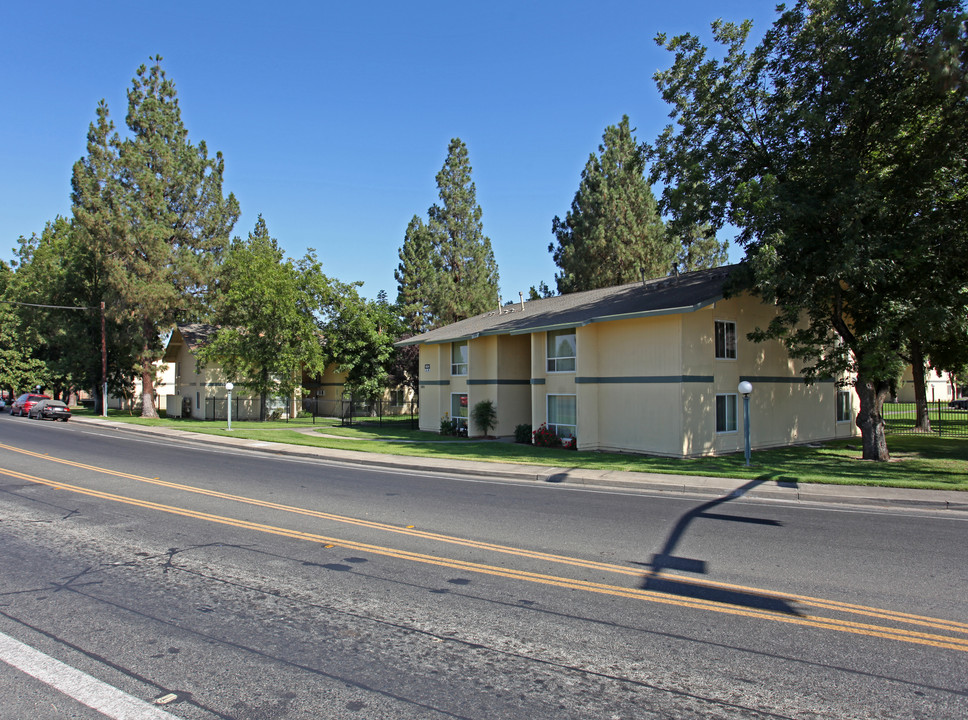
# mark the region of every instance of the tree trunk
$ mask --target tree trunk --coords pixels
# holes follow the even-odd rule
[[[926,393],[925,370],[925,359],[920,343],[916,341],[911,345],[911,357],[912,373],[915,392],[916,416],[915,430],[927,432],[931,430]]]
[[[856,425],[861,429],[863,449],[863,459],[867,460],[886,461],[890,459],[886,441],[885,430],[882,412],[884,401],[890,396],[890,384],[886,382],[874,381],[859,376],[854,384],[860,400],[860,407],[856,420]]]
[[[158,414],[154,404],[154,386],[153,382],[154,378],[153,367],[148,364],[142,372],[142,410],[141,417],[146,418],[159,418]]]

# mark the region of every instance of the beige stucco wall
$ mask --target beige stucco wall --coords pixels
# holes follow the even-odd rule
[[[467,391],[470,408],[481,399],[491,398],[498,408],[498,435],[510,435],[518,423],[529,423],[535,428],[547,421],[548,394],[576,396],[578,449],[645,453],[684,457],[735,452],[743,450],[743,399],[736,389],[742,378],[755,385],[750,399],[751,443],[754,449],[857,435],[853,421],[836,422],[837,385],[831,381],[807,385],[780,342],[754,343],[745,338],[755,327],[768,324],[776,309],[745,295],[690,312],[595,323],[576,328],[577,363],[575,372],[547,372],[547,332],[518,336],[490,336],[469,340],[469,376],[450,377],[450,344],[421,346],[421,429],[438,431],[441,416],[450,410],[450,394]],[[714,325],[716,320],[736,322],[737,358],[716,359]],[[716,433],[716,394],[736,394],[737,408],[736,431]],[[851,390],[853,414],[860,404]]]
[[[952,385],[948,374],[944,372],[940,378],[936,371],[930,369],[925,373],[926,397],[929,402],[938,401],[946,402],[952,400]],[[915,392],[912,367],[908,365],[897,388],[897,401],[902,402],[915,402]]]

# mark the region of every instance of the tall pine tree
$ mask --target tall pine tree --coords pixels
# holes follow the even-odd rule
[[[495,307],[498,302],[498,271],[490,239],[483,234],[482,211],[476,200],[476,188],[472,179],[467,147],[458,137],[450,141],[446,161],[436,177],[440,201],[429,208],[427,224],[415,216],[408,227],[404,245],[400,251],[401,264],[395,274],[398,282],[398,301],[408,316],[408,322],[415,332],[422,316],[429,316],[423,329],[449,324]]]
[[[161,356],[161,333],[177,321],[199,316],[207,303],[208,288],[239,211],[234,195],[222,195],[223,160],[220,152],[210,159],[204,142],[193,146],[181,118],[175,87],[162,70],[158,56],[151,67],[140,66],[129,91],[126,123],[132,136],[122,140],[113,131],[104,102],[98,107],[98,119],[89,133],[88,155],[75,166],[74,211],[76,220],[98,252],[98,272],[103,274],[104,295],[112,300],[108,310],[113,319],[136,330],[137,369],[142,381],[142,414],[150,418],[157,415],[153,399],[156,360]]]
[[[655,277],[669,273],[676,258],[674,246],[666,237],[664,225],[658,213],[656,200],[645,177],[645,149],[635,140],[628,116],[623,116],[620,124],[606,127],[598,155],[592,153],[582,173],[580,185],[565,219],[554,217],[552,230],[557,240],[557,247],[551,242],[549,249],[561,271],[556,277],[559,292],[566,293],[611,286],[634,281],[642,276]]]

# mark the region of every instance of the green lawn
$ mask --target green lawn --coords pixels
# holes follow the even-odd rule
[[[890,436],[888,442],[893,461],[886,463],[862,462],[859,437],[819,444],[753,452],[752,467],[746,468],[742,454],[684,460],[635,455],[539,448],[500,441],[460,439],[409,429],[409,419],[385,421],[384,427],[364,426],[340,427],[337,420],[301,418],[288,422],[234,422],[231,436],[261,441],[399,455],[546,465],[561,467],[774,480],[789,482],[872,485],[929,489],[968,490],[968,438],[944,439],[932,436]],[[171,427],[187,431],[227,436],[226,422],[171,419],[145,420],[122,413],[111,412],[108,419],[138,424]],[[74,413],[80,417],[94,414],[80,409]]]

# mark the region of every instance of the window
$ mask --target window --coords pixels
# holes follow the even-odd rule
[[[404,405],[405,399],[405,392],[403,388],[393,388],[388,391],[388,395],[389,405],[394,406],[400,406]]]
[[[452,354],[451,363],[451,375],[468,375],[468,342],[466,341],[454,342],[451,346]]]
[[[566,329],[568,330],[551,331],[547,333],[547,372],[574,372],[576,368],[576,334],[574,329]]]
[[[576,395],[547,395],[548,409],[548,428],[558,436],[563,438],[575,437],[577,428],[576,413]]]
[[[737,394],[720,394],[716,396],[716,433],[737,432]]]
[[[465,393],[453,393],[451,396],[451,418],[456,422],[458,427],[467,429],[468,407],[468,395]]]
[[[736,338],[736,326],[735,322],[727,321],[715,321],[715,357],[718,359],[736,359],[737,355]]]
[[[852,408],[851,393],[848,391],[840,390],[837,392],[836,413],[836,422],[849,422],[852,418]]]
[[[200,393],[196,391],[196,409],[200,409]]]

